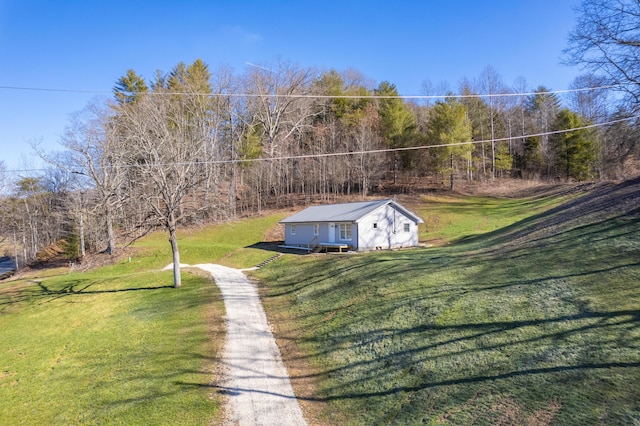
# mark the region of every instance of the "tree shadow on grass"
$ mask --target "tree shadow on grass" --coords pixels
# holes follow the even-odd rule
[[[486,234],[461,237],[455,243],[476,244],[483,246],[500,246],[517,242],[529,242],[535,239],[544,239],[557,236],[571,229],[583,226],[594,226],[603,220],[612,221],[616,219],[636,219],[640,213],[640,177],[617,185],[599,189],[563,204],[508,226]]]
[[[575,404],[574,400],[584,400],[591,406],[607,405],[608,415],[624,417],[624,413],[640,411],[639,403],[629,403],[640,390],[640,312],[634,300],[615,310],[613,301],[631,295],[638,284],[607,286],[608,277],[637,276],[640,264],[634,256],[634,235],[625,224],[602,223],[552,238],[537,246],[539,252],[515,253],[511,256],[482,251],[446,250],[402,255],[389,262],[379,255],[341,261],[313,263],[271,285],[271,297],[287,296],[299,303],[312,299],[315,303],[298,308],[291,334],[276,337],[316,348],[309,354],[295,357],[322,366],[314,374],[293,376],[291,381],[311,379],[325,385],[319,392],[300,395],[300,399],[322,402],[350,401],[350,409],[380,406],[366,421],[379,422],[381,412],[392,411],[409,401],[421,412],[437,411],[438,395],[450,395],[439,403],[454,411],[465,404],[468,389],[489,388],[497,399],[516,394],[526,404],[538,404],[557,399],[561,405]],[[586,256],[601,245],[582,247],[579,238],[619,249],[590,260]],[[525,275],[496,272],[504,268],[520,268],[523,260],[537,264]],[[509,320],[511,303],[531,299],[535,309],[528,313],[526,307],[513,311],[517,318]],[[565,252],[579,256],[572,262],[554,263]],[[594,294],[603,298],[599,309],[589,303]],[[459,317],[440,316],[450,308],[460,311]],[[618,389],[613,393],[596,389],[599,383]],[[466,305],[477,311],[470,317],[463,312]],[[545,260],[554,261],[545,268]]]
[[[170,288],[175,288],[171,285],[136,287],[116,289],[96,290],[90,290],[89,288],[97,284],[95,282],[87,284],[82,280],[75,280],[56,290],[48,288],[42,281],[35,282],[41,290],[43,295],[69,295],[92,294],[115,293],[137,291],[149,291]]]
[[[156,291],[166,289],[173,289],[173,285],[131,287],[106,289],[98,289],[92,290],[91,287],[99,285],[104,285],[108,280],[73,279],[65,281],[64,285],[56,288],[51,288],[42,281],[30,281],[38,287],[33,286],[27,287],[15,292],[8,297],[0,298],[0,314],[9,307],[15,305],[25,302],[34,302],[39,304],[51,302],[65,297],[76,296],[102,294],[109,294],[144,291]]]
[[[567,372],[577,372],[590,370],[611,369],[640,368],[640,361],[636,362],[615,362],[557,366],[545,368],[535,368],[508,372],[500,374],[481,376],[476,376],[453,379],[436,382],[425,382],[416,386],[401,386],[375,392],[331,395],[324,397],[298,397],[298,399],[327,402],[335,400],[369,398],[371,397],[388,396],[402,393],[415,392],[436,387],[460,385],[469,385],[484,382],[492,382],[499,380],[537,375]]]
[[[171,351],[165,351],[150,347],[141,352],[139,347],[132,345],[130,352],[124,352],[120,347],[116,356],[100,354],[100,352],[69,355],[65,362],[82,365],[83,368],[61,368],[49,378],[47,385],[54,392],[68,392],[70,383],[80,383],[76,389],[81,389],[85,395],[75,399],[73,404],[57,406],[60,412],[67,410],[71,411],[70,407],[86,407],[90,414],[83,421],[96,424],[109,423],[115,418],[136,419],[147,424],[180,424],[180,413],[189,411],[189,416],[200,415],[204,419],[214,414],[211,410],[219,410],[221,402],[201,392],[199,396],[188,396],[197,388],[209,388],[212,377],[210,369],[201,366],[210,365],[218,360],[217,355],[182,348]],[[141,418],[139,413],[150,408],[154,406],[157,411],[165,411],[167,418],[157,419]],[[193,402],[194,398],[200,402],[197,411],[188,406],[166,410],[167,406],[173,403],[183,404]],[[171,337],[179,339],[185,333],[177,333]],[[212,404],[203,411],[203,402]],[[137,358],[145,358],[139,363]],[[96,377],[88,379],[94,373]]]
[[[275,300],[284,297],[293,309],[285,333],[276,333],[277,339],[293,341],[305,350],[285,355],[317,367],[313,373],[293,376],[292,381],[317,380],[321,391],[299,395],[300,400],[331,402],[348,401],[348,413],[372,416],[354,423],[383,423],[380,416],[411,409],[424,413],[463,409],[476,389],[488,387],[492,400],[482,402],[490,407],[501,398],[517,398],[529,407],[555,400],[569,408],[564,420],[581,417],[584,406],[601,407],[617,416],[640,412],[640,305],[635,297],[639,270],[637,235],[639,229],[640,178],[620,185],[607,187],[500,230],[445,247],[415,252],[389,253],[309,262],[288,268],[272,282],[266,302],[284,306]],[[598,423],[598,418],[589,418],[584,423]],[[396,421],[411,423],[400,415]]]
[[[306,250],[302,249],[298,250],[289,248],[282,247],[285,241],[262,241],[250,245],[245,247],[246,248],[257,249],[275,253],[276,254],[278,253],[283,254],[307,255]]]
[[[636,395],[640,370],[640,358],[637,354],[640,323],[640,310],[589,312],[544,319],[461,324],[448,326],[425,326],[412,328],[378,329],[369,333],[345,335],[337,340],[322,339],[325,350],[310,357],[312,363],[326,365],[326,360],[345,360],[345,349],[379,346],[389,348],[386,353],[341,364],[337,367],[320,369],[311,378],[331,385],[316,393],[298,395],[299,399],[314,402],[354,401],[357,407],[382,406],[382,412],[409,404],[424,412],[465,405],[469,389],[493,389],[488,392],[498,399],[503,395],[517,394],[534,404],[559,398],[560,403],[570,405],[573,398],[586,401],[589,405],[598,406],[615,397],[623,401]],[[615,355],[599,354],[600,346],[621,345],[630,348],[624,353]],[[587,385],[601,380],[621,390],[612,395]],[[578,355],[575,360],[551,357],[554,351],[575,351]],[[430,401],[438,394],[449,395],[445,406],[432,406]],[[380,412],[363,421],[380,422]],[[410,347],[392,344],[403,340],[414,342]],[[585,341],[585,348],[576,347],[575,341]],[[633,410],[639,408],[637,403],[623,409]],[[515,360],[503,361],[505,352]],[[620,414],[620,407],[613,407],[611,413]],[[293,376],[292,383],[307,377]],[[633,330],[633,335],[621,336]],[[386,340],[389,344],[379,345]]]

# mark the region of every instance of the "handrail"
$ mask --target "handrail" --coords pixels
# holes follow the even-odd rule
[[[314,243],[313,248],[314,250],[317,246],[318,248],[318,240],[319,236],[315,236],[311,241],[310,240],[307,246],[308,246],[308,252],[312,252],[311,245],[314,241],[315,239],[315,245]]]

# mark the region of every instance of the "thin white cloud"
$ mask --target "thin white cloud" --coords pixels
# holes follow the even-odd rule
[[[253,44],[260,43],[263,38],[261,34],[256,32],[252,32],[239,25],[233,26],[226,26],[221,28],[221,32],[224,37],[232,40],[230,41],[238,41],[245,44]]]

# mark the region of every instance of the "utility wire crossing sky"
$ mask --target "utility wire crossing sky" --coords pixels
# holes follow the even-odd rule
[[[382,95],[335,95],[277,94],[221,93],[176,92],[175,91],[165,92],[150,92],[146,95],[156,96],[199,95],[213,97],[223,96],[234,97],[264,97],[291,98],[344,99],[356,99],[367,98],[388,99],[395,98],[423,100],[432,99],[455,98],[484,98],[517,97],[530,96],[543,93],[550,94],[562,94],[605,90],[618,89],[628,85],[637,84],[635,83],[629,83],[625,84],[621,84],[593,87],[558,90],[548,90],[544,92],[502,93],[482,93],[466,95],[455,94],[431,95],[405,95],[399,94],[398,96]],[[29,87],[0,86],[0,90],[36,91],[42,91],[66,93],[80,93],[102,95],[110,94],[113,92],[103,92],[79,90]]]
[[[243,0],[235,2],[207,2],[192,0],[171,3],[116,0],[105,2],[66,0],[62,2],[5,0],[0,3],[0,105],[0,158],[10,170],[35,166],[39,162],[30,145],[37,142],[46,150],[61,150],[58,143],[71,114],[81,110],[96,96],[109,97],[116,81],[131,68],[150,82],[158,69],[167,73],[180,62],[190,63],[199,57],[214,71],[221,66],[229,67],[234,73],[241,74],[254,66],[267,68],[278,59],[321,70],[358,70],[375,85],[383,81],[393,83],[405,99],[428,99],[426,87],[436,88],[437,95],[456,90],[462,79],[477,79],[488,65],[498,72],[506,85],[518,88],[512,92],[528,92],[541,85],[553,90],[567,89],[581,70],[561,65],[568,34],[575,24],[574,8],[579,0],[490,1],[462,0],[440,2],[399,0],[393,3],[373,0],[329,1],[318,3],[277,0],[267,3],[256,0]]]
[[[376,149],[356,151],[315,154],[309,154],[290,156],[268,157],[262,157],[250,159],[237,159],[206,161],[183,163],[179,162],[169,163],[155,163],[131,165],[125,165],[119,166],[124,169],[135,168],[162,167],[172,165],[180,166],[185,165],[224,164],[276,161],[328,157],[362,155],[380,153],[421,150],[457,146],[480,144],[513,140],[518,139],[534,137],[540,137],[566,133],[581,130],[606,126],[618,123],[640,119],[640,116],[632,116],[602,123],[598,123],[570,129],[544,132],[540,133],[521,135],[515,135],[511,137],[507,137],[473,141],[469,141],[445,144],[425,145],[420,146]],[[24,169],[22,170],[7,170],[8,173],[17,173],[38,172],[46,170],[44,169]],[[75,170],[67,170],[71,173],[82,174],[85,173]]]

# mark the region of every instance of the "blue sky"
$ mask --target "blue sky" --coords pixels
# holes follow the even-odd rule
[[[542,85],[555,90],[566,89],[581,70],[559,64],[567,37],[575,22],[573,8],[579,0],[469,0],[375,1],[349,0],[320,2],[286,1],[203,1],[183,0],[179,2],[62,0],[57,1],[0,0],[0,86],[87,91],[92,93],[0,89],[0,158],[10,170],[40,165],[29,144],[39,141],[45,150],[59,150],[58,141],[73,112],[81,110],[95,96],[108,96],[116,80],[131,67],[150,81],[156,69],[167,72],[180,61],[189,63],[200,57],[213,69],[225,64],[240,75],[251,64],[267,64],[281,58],[299,65],[338,70],[356,69],[377,83],[388,81],[396,85],[401,95],[422,95],[425,79],[437,85],[444,81],[454,90],[462,78],[476,79],[487,66],[493,67],[509,85],[522,76],[530,89]]]

